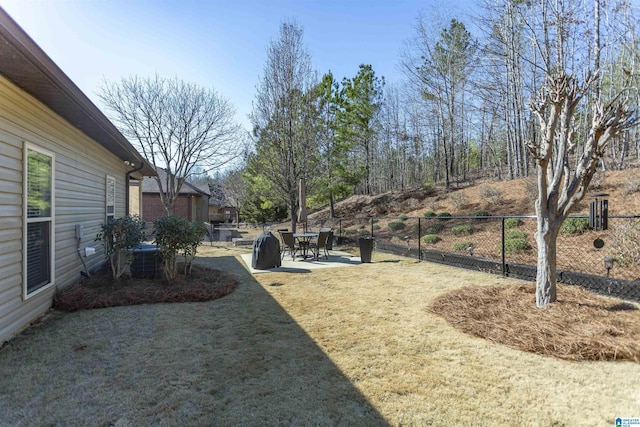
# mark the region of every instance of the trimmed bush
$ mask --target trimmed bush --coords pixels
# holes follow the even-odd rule
[[[436,234],[440,232],[444,229],[444,224],[438,223],[434,223],[432,224],[425,229],[426,233],[431,234]]]
[[[427,234],[421,238],[421,242],[427,244],[435,244],[442,240],[440,237],[434,234]]]
[[[505,240],[505,252],[508,254],[514,254],[518,252],[531,249],[531,246],[526,239],[516,238],[512,239]]]
[[[177,256],[180,254],[184,256],[185,261],[184,265],[185,275],[190,274],[192,263],[197,251],[197,247],[201,241],[206,231],[206,224],[198,222],[192,222],[183,217],[175,216],[167,216],[159,218],[154,222],[155,234],[155,239],[154,243],[158,245],[159,251],[163,261],[163,266],[167,280],[171,283],[177,276]]]
[[[461,242],[457,242],[453,244],[453,250],[457,252],[464,252],[466,251],[468,247],[473,246],[472,242],[468,241],[463,241]]]
[[[139,245],[144,238],[144,224],[140,217],[136,216],[127,216],[108,221],[106,224],[101,224],[101,230],[97,235],[95,241],[103,241],[105,246],[105,251],[111,266],[113,279],[118,280],[133,261],[133,253],[129,250]]]
[[[588,218],[567,218],[562,225],[559,231],[564,234],[573,234],[582,233],[589,230],[589,222]]]
[[[405,223],[400,221],[393,221],[388,224],[388,228],[392,231],[400,231],[405,229],[406,227]]]
[[[431,211],[425,211],[423,214],[424,217],[428,218],[435,217],[437,216],[435,212]]]
[[[526,240],[528,235],[524,232],[520,230],[509,230],[505,232],[505,240],[519,239],[523,239]]]
[[[402,215],[399,215],[399,220],[404,221],[406,221],[408,218],[408,216],[404,214],[400,214]]]
[[[509,229],[521,226],[524,222],[519,218],[506,218],[505,221],[505,228]]]
[[[465,225],[458,225],[451,228],[451,232],[455,235],[457,236],[462,235],[467,235],[472,234],[475,230],[473,226],[468,224],[463,224]]]
[[[437,215],[437,217],[441,220],[446,220],[450,219],[451,215],[449,212],[443,212]]]

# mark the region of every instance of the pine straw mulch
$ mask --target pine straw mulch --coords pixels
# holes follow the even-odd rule
[[[591,360],[627,360],[640,362],[640,311],[636,305],[600,296],[577,286],[558,285],[558,301],[541,310],[535,307],[535,284],[525,284],[513,286],[465,287],[440,296],[428,307],[430,311],[443,317],[456,328],[464,332],[521,350],[574,361]]]
[[[236,289],[238,282],[234,276],[226,272],[200,266],[194,265],[192,269],[192,273],[188,278],[181,274],[170,284],[164,279],[149,279],[124,277],[116,281],[112,279],[110,268],[104,268],[75,284],[58,290],[54,297],[54,307],[65,311],[142,304],[185,302],[201,302],[221,298],[231,293]]]

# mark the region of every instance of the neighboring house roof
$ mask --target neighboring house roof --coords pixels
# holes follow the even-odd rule
[[[0,59],[0,73],[19,87],[38,99],[56,113],[104,147],[124,161],[132,161],[137,168],[142,164],[141,174],[146,175],[155,175],[152,167],[107,118],[89,99],[0,6]]]
[[[188,180],[186,180],[183,184],[179,194],[196,194],[204,196],[208,196],[211,194],[207,190],[199,188]],[[142,187],[141,191],[144,193],[159,193],[160,191],[158,184],[155,178],[151,177],[145,177],[142,182]],[[164,183],[167,182],[167,171],[161,168],[157,168],[157,174],[158,178]]]

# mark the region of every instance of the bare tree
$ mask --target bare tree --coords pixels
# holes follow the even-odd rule
[[[239,224],[241,211],[248,198],[249,190],[249,183],[244,179],[243,174],[245,171],[244,167],[227,171],[222,178],[220,183],[227,202],[230,206],[235,208],[235,220],[236,224]]]
[[[424,16],[420,16],[417,27],[418,34],[410,44],[402,59],[402,68],[410,83],[420,96],[426,108],[438,115],[438,139],[441,144],[440,150],[443,156],[445,185],[448,187],[453,176],[458,176],[460,169],[464,169],[464,160],[466,156],[467,142],[465,138],[465,100],[469,91],[469,84],[477,56],[477,44],[462,22],[452,18],[447,27],[442,28],[437,39],[433,39],[432,30]]]
[[[99,96],[120,130],[156,169],[162,169],[167,172],[155,178],[159,186],[161,199],[168,215],[173,213],[178,195],[184,182],[196,169],[207,172],[217,169],[240,155],[239,128],[235,121],[235,111],[230,102],[212,89],[207,89],[176,79],[167,79],[157,76],[150,78],[129,77],[115,83],[104,82]]]
[[[315,89],[317,82],[316,74],[311,66],[311,58],[303,44],[303,30],[296,22],[283,22],[280,26],[279,37],[268,46],[264,73],[257,87],[256,97],[250,117],[254,127],[255,151],[248,161],[249,172],[255,178],[262,177],[261,183],[268,186],[267,192],[279,202],[286,206],[291,218],[292,231],[296,229],[296,211],[298,204],[298,181],[310,174],[314,165],[314,156],[318,149],[313,127],[315,123],[314,110]]]
[[[594,32],[591,58],[582,78],[566,70],[574,67],[573,52],[569,53],[569,35],[573,35],[573,42],[583,34],[574,24],[578,22],[589,22],[589,16],[580,15],[581,9],[569,7],[571,3],[560,0],[538,0],[537,4],[543,12],[542,17],[550,17],[541,21],[541,37],[533,38],[545,62],[544,68],[546,80],[536,101],[532,103],[531,108],[538,121],[540,136],[528,142],[527,147],[536,162],[538,190],[538,198],[535,205],[537,218],[536,240],[538,248],[536,291],[536,306],[541,307],[556,301],[556,239],[561,226],[576,204],[583,199],[605,149],[612,140],[635,124],[637,117],[628,106],[628,88],[623,88],[606,101],[602,99],[599,56],[601,50],[599,34],[600,0],[593,0],[594,12],[590,17]],[[586,135],[578,132],[575,122],[578,113],[589,111],[591,119]]]

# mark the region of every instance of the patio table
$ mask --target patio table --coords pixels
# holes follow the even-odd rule
[[[308,251],[310,244],[311,239],[318,237],[319,233],[311,232],[306,232],[302,233],[294,233],[293,235],[297,240],[302,250],[302,255],[303,259],[310,258],[313,256],[308,254]]]

